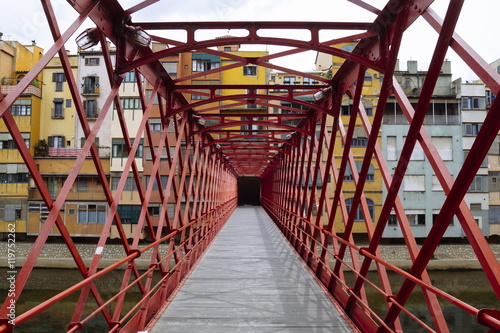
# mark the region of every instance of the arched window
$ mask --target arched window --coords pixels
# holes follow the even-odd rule
[[[372,200],[367,198],[366,199],[366,200],[371,218],[373,221],[374,213],[374,204]],[[361,206],[358,206],[357,212],[356,214],[355,221],[364,221],[363,215],[362,213]],[[345,200],[346,206],[348,212],[349,214],[352,204],[353,198],[349,198]]]

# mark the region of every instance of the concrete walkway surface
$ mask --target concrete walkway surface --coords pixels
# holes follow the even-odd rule
[[[266,213],[261,207],[242,206],[237,208],[221,231],[151,331],[151,333],[232,332],[267,332],[299,333],[353,332],[339,314],[327,296],[298,258]]]

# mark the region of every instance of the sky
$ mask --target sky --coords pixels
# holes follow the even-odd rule
[[[373,22],[375,15],[345,0],[210,0],[161,0],[149,7],[132,15],[132,20],[136,22],[147,21],[169,22],[204,21],[312,21]],[[500,0],[465,0],[460,19],[457,24],[456,32],[489,63],[500,58],[500,45],[498,35],[500,24],[498,17],[500,6]],[[4,40],[16,40],[24,44],[30,44],[33,39],[39,46],[47,50],[53,43],[41,4],[39,0],[12,1],[8,7],[0,12],[0,29]],[[437,39],[437,33],[420,17],[405,33],[399,56],[401,69],[405,69],[407,60],[418,60],[419,70],[427,70]],[[273,61],[275,64],[305,71],[313,70],[316,53],[311,51],[306,53]],[[478,78],[459,57],[450,49],[445,57],[452,62],[453,79],[473,80]],[[62,31],[77,17],[75,13],[65,0],[52,0],[52,4]],[[450,0],[435,0],[430,7],[443,18]],[[284,49],[282,47],[249,45],[244,48],[248,50],[263,49],[273,53]],[[364,0],[368,3],[380,9],[386,4],[387,0]],[[123,8],[127,8],[141,1],[137,0],[121,0]],[[329,39],[342,36],[337,32],[325,32],[323,36]],[[77,50],[74,42],[75,35],[65,47],[73,52]],[[238,36],[241,31],[214,31],[219,35],[229,34]],[[88,22],[78,30],[78,33],[92,24]],[[294,37],[300,36],[300,32],[293,32]],[[173,37],[180,36],[174,31]]]

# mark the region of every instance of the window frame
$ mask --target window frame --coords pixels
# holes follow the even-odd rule
[[[256,65],[250,64],[252,65],[247,65],[243,66],[243,75],[245,76],[256,77],[258,76],[258,72],[257,65]]]
[[[368,198],[365,198],[368,208],[372,222],[374,221],[374,209],[375,205],[373,200]],[[363,222],[365,221],[361,207],[361,204],[359,204],[357,209],[356,216],[354,220],[356,222]],[[348,213],[349,214],[350,214],[350,210],[352,206],[352,202],[355,198],[349,198],[345,199],[345,201],[346,209]]]

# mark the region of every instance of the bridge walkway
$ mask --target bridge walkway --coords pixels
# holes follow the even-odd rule
[[[150,331],[151,333],[222,332],[312,332],[316,333],[329,332],[354,332],[351,327],[338,312],[331,301],[262,208],[253,206],[242,206],[237,208],[184,284]]]

